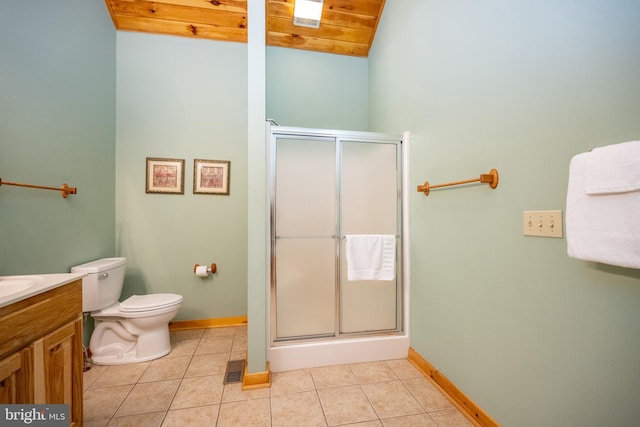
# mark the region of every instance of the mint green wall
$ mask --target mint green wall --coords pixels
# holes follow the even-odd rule
[[[275,47],[267,47],[266,57],[267,117],[284,126],[354,130],[365,131],[368,127],[368,59]]]
[[[176,319],[201,319],[247,315],[247,45],[238,43],[220,42],[139,33],[117,32],[117,173],[116,230],[117,254],[128,258],[127,272],[123,297],[136,293],[174,292],[184,296],[183,306]],[[184,195],[145,194],[146,157],[177,158],[185,160]],[[197,159],[230,160],[230,195],[193,195],[193,161]],[[218,273],[205,279],[193,275],[194,263],[204,264],[217,263]]]
[[[411,191],[411,345],[503,426],[631,426],[640,423],[640,271],[568,259],[565,239],[532,238],[522,236],[522,210],[565,209],[569,161],[573,155],[596,147],[640,138],[640,4],[637,0],[491,1],[485,2],[408,0],[386,3],[370,59],[370,129],[389,132],[412,131],[411,162],[411,187],[427,180],[433,183],[472,178],[497,167],[501,181],[496,191],[483,186],[435,191],[428,197]]]
[[[0,177],[5,181],[57,187],[65,182],[78,188],[78,194],[63,199],[60,192],[5,186],[0,186],[0,275],[68,272],[71,266],[96,258],[115,255],[115,31],[103,1],[98,0],[30,1],[9,0],[0,2]]]

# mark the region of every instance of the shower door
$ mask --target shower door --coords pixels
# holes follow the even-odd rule
[[[343,338],[365,334],[398,332],[402,330],[401,267],[401,144],[399,139],[366,133],[305,130],[294,128],[272,127],[271,132],[271,334],[273,343],[302,339]],[[351,234],[390,234],[396,236],[396,274],[392,281],[348,281],[346,273],[345,236]]]

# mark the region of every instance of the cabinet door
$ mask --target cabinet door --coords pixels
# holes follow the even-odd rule
[[[13,404],[28,403],[32,398],[31,378],[32,366],[32,349],[29,347],[13,354],[0,361],[0,403],[7,404]]]
[[[36,372],[34,384],[35,403],[70,404],[71,425],[81,425],[82,413],[82,328],[81,319],[64,325],[35,343]],[[41,357],[41,365],[37,359]]]

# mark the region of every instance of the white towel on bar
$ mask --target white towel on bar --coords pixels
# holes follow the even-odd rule
[[[395,235],[346,235],[346,242],[347,277],[349,281],[366,280],[392,280],[395,278],[396,240]]]
[[[597,152],[595,151],[579,154],[573,157],[570,164],[565,223],[568,255],[573,258],[631,268],[640,269],[640,190],[635,191],[619,192],[619,186],[614,184],[612,193],[588,194],[586,184],[588,180],[588,166],[591,161],[590,157]],[[637,158],[635,167],[640,170],[640,160]],[[608,183],[621,181],[607,179]]]
[[[622,143],[593,149],[587,157],[585,175],[585,190],[587,194],[605,194],[626,192],[640,190],[640,141],[631,141]]]

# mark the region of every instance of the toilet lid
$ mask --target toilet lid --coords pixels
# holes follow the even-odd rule
[[[164,293],[160,293],[158,294],[138,295],[134,295],[121,302],[119,308],[123,312],[137,312],[148,311],[166,307],[180,303],[183,299],[183,295]]]

